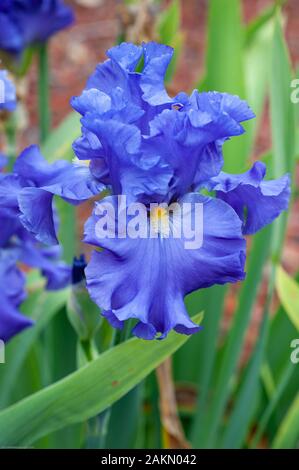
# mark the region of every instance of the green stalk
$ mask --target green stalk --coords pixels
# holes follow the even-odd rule
[[[191,430],[191,440],[194,447],[199,447],[201,442],[204,438],[205,432],[204,422],[207,417],[209,389],[214,365],[215,365],[219,327],[224,304],[225,297],[227,290],[225,286],[214,286],[208,290],[206,298],[205,315],[204,334],[201,339],[202,343],[201,354],[204,360],[200,370],[198,383],[199,389],[199,394],[194,419]]]
[[[15,113],[11,113],[9,117],[9,118],[5,124],[6,142],[6,153],[8,157],[8,171],[12,171],[15,160],[17,155],[16,134],[16,128],[17,122],[16,115]]]
[[[274,291],[275,281],[276,265],[272,262],[270,276],[268,284],[267,295],[263,311],[263,317],[257,341],[244,375],[244,379],[241,385],[234,403],[234,407],[226,425],[225,431],[220,446],[222,448],[240,448],[246,437],[250,424],[255,402],[255,398],[257,394],[259,383],[260,367],[264,356],[269,327],[270,308]]]
[[[247,274],[247,278],[243,285],[239,300],[239,304],[235,316],[234,322],[229,335],[216,384],[214,392],[214,398],[212,402],[205,434],[204,439],[201,445],[208,448],[212,446],[217,436],[217,431],[229,397],[231,386],[231,380],[235,371],[243,344],[244,337],[250,320],[250,315],[254,304],[262,273],[263,267],[268,255],[271,227],[268,226],[256,235],[250,258]]]
[[[256,448],[261,439],[262,435],[273,412],[278,402],[295,370],[294,365],[290,360],[283,372],[282,377],[273,395],[259,421],[257,430],[251,443],[249,448]]]
[[[38,52],[38,94],[39,116],[40,138],[40,142],[43,143],[46,139],[48,135],[50,128],[51,117],[50,116],[49,91],[49,75],[48,58],[47,43],[40,45]]]

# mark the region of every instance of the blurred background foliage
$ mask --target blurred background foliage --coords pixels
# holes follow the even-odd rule
[[[68,79],[72,85],[74,66],[63,72],[71,60],[83,69],[81,78],[71,89],[78,94],[84,81],[113,41],[140,41],[154,39],[175,47],[175,57],[167,76],[168,91],[177,93],[179,84],[191,89],[226,91],[246,99],[256,114],[256,119],[246,124],[247,133],[225,144],[225,169],[233,174],[245,171],[254,159],[259,158],[268,164],[268,177],[278,177],[287,171],[292,175],[293,195],[289,213],[282,215],[274,225],[266,228],[251,239],[244,283],[234,287],[218,286],[193,293],[185,300],[191,316],[203,312],[195,318],[203,324],[203,330],[189,339],[172,333],[165,342],[148,342],[132,339],[115,346],[114,333],[104,320],[92,339],[91,356],[87,362],[83,343],[77,337],[69,321],[70,289],[55,293],[45,293],[35,271],[28,274],[29,297],[22,310],[37,320],[36,326],[12,340],[6,349],[6,365],[0,367],[0,445],[32,445],[38,447],[144,448],[163,447],[228,448],[295,448],[299,442],[299,366],[290,362],[292,340],[299,337],[298,210],[298,105],[291,102],[291,82],[296,76],[296,60],[291,61],[286,36],[290,12],[299,12],[296,1],[260,2],[259,12],[253,17],[244,14],[255,2],[237,0],[181,1],[147,1],[77,0],[78,25],[65,34],[67,42],[54,43],[50,53],[53,120],[55,127],[41,147],[49,162],[60,158],[73,159],[72,142],[80,133],[79,116],[71,112],[61,123],[61,108],[67,109],[70,96]],[[59,201],[61,220],[60,238],[68,261],[83,249],[79,242],[82,226],[76,227],[74,208]],[[34,90],[36,71],[34,65],[26,89],[30,91],[22,116],[27,114],[19,144],[35,138]],[[193,45],[188,27],[191,14],[194,30],[191,35],[201,42],[204,57],[190,56]],[[289,250],[294,231],[297,235],[297,245]],[[85,54],[88,39],[92,44],[87,62]],[[88,213],[91,207],[83,207],[78,214]]]

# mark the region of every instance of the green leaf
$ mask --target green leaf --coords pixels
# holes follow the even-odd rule
[[[242,286],[238,301],[238,307],[229,334],[221,363],[220,369],[218,372],[211,406],[203,437],[205,446],[211,447],[215,441],[219,425],[229,397],[231,381],[237,365],[242,348],[244,338],[249,324],[251,311],[254,304],[262,274],[264,265],[269,253],[269,244],[271,237],[271,227],[268,226],[255,236],[254,243],[250,256],[246,279]]]
[[[276,274],[276,287],[279,298],[290,320],[299,332],[299,285],[287,273],[281,266],[278,266]]]
[[[173,0],[169,7],[162,12],[159,19],[158,28],[158,32],[159,38],[161,43],[169,45],[174,48],[174,54],[171,62],[168,68],[165,78],[166,83],[170,81],[174,75],[177,63],[181,50],[183,43],[183,37],[180,31],[181,16],[180,1],[178,0]]]
[[[197,348],[190,357],[201,357],[206,359],[196,365],[197,373],[197,381],[200,392],[198,398],[196,409],[191,431],[191,440],[194,445],[199,445],[205,432],[204,421],[207,417],[208,412],[209,390],[213,369],[215,366],[217,351],[217,345],[219,338],[219,332],[225,297],[227,290],[227,286],[220,286],[216,285],[208,289],[204,290],[204,304],[205,314],[204,329],[201,341],[197,341]],[[177,353],[179,354],[184,352],[193,340],[193,337],[186,347]],[[188,358],[185,356],[185,364],[188,363]]]
[[[270,107],[271,111],[272,134],[274,163],[274,177],[279,177],[288,172],[293,173],[295,157],[294,159],[295,118],[294,105],[290,99],[290,88],[292,77],[291,65],[288,51],[281,26],[282,22],[280,14],[278,12],[275,19],[275,26],[273,39],[272,56]]]
[[[118,401],[114,404],[112,408],[106,447],[109,449],[131,449],[137,437],[138,426],[140,418],[142,419],[143,405],[143,383],[141,383]]]
[[[42,147],[42,153],[49,162],[52,162],[60,159],[64,159],[71,160],[74,155],[72,149],[72,144],[75,139],[79,136],[81,131],[80,118],[79,114],[75,112],[71,112],[62,122],[59,126],[52,131]]]
[[[12,388],[16,381],[23,364],[30,350],[43,330],[56,313],[66,304],[68,296],[68,289],[55,292],[43,292],[39,290],[30,296],[22,306],[22,311],[30,313],[30,316],[36,321],[35,325],[14,338],[6,347],[6,364],[0,367],[0,382],[1,386],[0,405],[1,408],[7,404]]]
[[[297,337],[297,330],[281,304],[278,310],[272,318],[267,348],[267,361],[270,371],[272,384],[270,388],[265,386],[265,379],[264,384],[267,400],[263,405],[261,412],[263,413],[269,400],[272,400],[276,389],[284,379],[288,364],[292,364],[290,360],[291,348],[291,343],[293,339]],[[295,374],[290,377],[289,381],[271,414],[271,419],[269,423],[269,431],[278,426],[298,391],[298,379],[296,375],[296,366],[293,366],[295,370]],[[285,348],[274,347],[279,344],[290,345]],[[299,282],[299,274],[295,278],[296,282]],[[260,418],[258,423],[261,424]]]
[[[299,434],[299,393],[298,393],[290,407],[278,430],[273,442],[272,448],[277,449],[289,449],[294,448],[297,446]]]
[[[178,32],[180,27],[180,2],[177,0],[173,0],[169,7],[162,12],[159,19],[158,28],[158,32],[162,41],[166,44],[171,45],[171,43],[174,39]]]
[[[242,98],[246,97],[245,91],[243,57],[244,34],[241,21],[241,5],[239,0],[210,0],[208,3],[209,7],[208,14],[208,34],[207,41],[208,47],[206,61],[206,74],[205,85],[207,90],[216,90],[222,92],[226,92],[238,95]],[[224,145],[225,160],[225,171],[231,172],[240,173],[246,168],[246,135],[236,137]]]
[[[212,89],[242,95],[244,95],[243,68],[242,52],[243,46],[243,33],[241,21],[241,8],[239,0],[231,0],[228,2],[225,0],[211,0],[209,3],[208,18],[208,45],[206,62],[207,68],[207,78],[208,86]]]
[[[246,139],[247,145],[246,154],[250,156],[255,140],[257,131],[259,127],[264,109],[265,101],[269,88],[271,58],[270,54],[274,28],[273,14],[258,26],[252,34],[250,42],[247,43],[244,51],[245,71],[246,99],[257,117],[247,122],[246,127],[247,134]]]
[[[251,448],[255,448],[258,444],[261,438],[267,424],[272,414],[280,399],[290,380],[293,375],[295,368],[294,364],[289,360],[286,366],[282,377],[279,383],[275,389],[268,404],[263,413],[261,417],[258,421],[258,427],[253,440],[251,444]]]
[[[277,9],[277,5],[286,3],[286,0],[276,0],[276,4],[271,6],[267,8],[258,16],[251,21],[247,26],[245,32],[245,41],[246,45],[250,45],[251,42],[255,40],[256,36],[263,27],[275,16]]]
[[[265,349],[269,318],[267,311],[264,315],[258,339],[255,348],[245,372],[244,380],[241,385],[234,403],[234,407],[230,417],[227,423],[221,446],[221,448],[240,448],[247,434],[253,410],[253,406],[255,402],[254,398],[257,394],[259,383],[259,374],[263,359]]]
[[[72,424],[84,421],[98,414],[118,400],[142,380],[167,357],[187,341],[188,337],[171,332],[165,341],[146,341],[135,338],[123,343],[104,353],[97,359],[60,381],[25,399],[0,413],[0,447],[11,446],[25,446],[30,444],[46,434]],[[193,320],[200,324],[202,318],[202,314],[198,314]]]
[[[267,397],[272,398],[272,397],[275,392],[275,384],[272,372],[268,362],[265,362],[262,366],[260,372],[261,378]]]
[[[199,365],[194,361],[189,360],[190,357],[195,357],[198,353],[198,345],[202,340],[203,331],[198,335],[193,335],[185,346],[184,348],[178,350],[175,355],[174,362],[174,376],[176,381],[183,382],[196,382]],[[188,295],[185,299],[186,308],[190,316],[192,316],[206,307],[205,296],[205,291],[203,288]],[[203,323],[203,327],[205,330],[206,314]]]
[[[295,155],[295,107],[290,98],[290,88],[292,77],[291,65],[287,47],[282,28],[282,21],[280,12],[277,9],[273,39],[272,54],[272,61],[270,87],[270,107],[273,151],[273,177],[277,178],[288,172],[292,176],[294,175]],[[273,242],[273,256],[278,260],[280,256],[285,230],[287,223],[287,215],[286,211],[274,224],[275,228]]]

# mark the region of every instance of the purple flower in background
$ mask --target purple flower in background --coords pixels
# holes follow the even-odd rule
[[[1,226],[0,237],[0,301],[0,338],[6,341],[32,323],[28,318],[24,317],[19,313],[18,308],[26,296],[24,289],[24,277],[19,267],[19,262],[30,267],[39,269],[46,280],[46,289],[51,290],[60,289],[68,285],[71,279],[71,268],[61,261],[61,249],[59,245],[49,247],[44,245],[36,238],[34,233],[30,232],[23,223],[23,217],[20,207],[19,199],[23,191],[31,187],[36,188],[37,181],[33,168],[31,174],[25,172],[23,166],[23,159],[33,151],[39,152],[36,147],[26,149],[16,162],[13,173],[0,173],[0,222]],[[47,205],[44,209],[50,211],[57,229],[58,220],[51,198],[51,210]],[[47,177],[40,172],[40,176],[45,181]],[[39,212],[34,207],[33,212]],[[43,211],[42,206],[38,210]]]
[[[15,110],[16,106],[16,91],[15,87],[13,83],[8,77],[7,71],[5,70],[0,70],[0,110],[13,111]],[[1,166],[1,161],[0,164]]]
[[[28,318],[20,313],[18,309],[20,305],[26,298],[25,285],[25,277],[17,266],[18,259],[16,254],[13,250],[0,248],[0,314],[0,338],[5,342],[24,329],[32,325],[32,321]]]
[[[64,4],[63,0],[2,0],[0,4],[0,49],[12,54],[20,54],[29,46],[45,42],[54,34],[68,26],[73,22],[74,18],[72,9]]]
[[[85,242],[104,249],[94,252],[85,272],[87,287],[92,298],[113,326],[122,328],[125,321],[131,318],[138,320],[132,332],[143,339],[164,338],[172,328],[183,334],[192,334],[200,328],[190,320],[184,304],[185,295],[200,288],[243,280],[246,249],[244,235],[255,232],[274,220],[289,204],[289,176],[274,181],[264,181],[265,171],[263,164],[258,163],[248,172],[242,175],[229,175],[222,172],[223,162],[222,148],[225,141],[244,132],[241,122],[255,117],[246,102],[227,93],[209,92],[200,93],[196,90],[189,96],[183,92],[171,98],[164,87],[164,76],[173,53],[170,47],[153,43],[138,46],[124,43],[107,51],[108,60],[98,65],[81,96],[72,99],[72,105],[81,114],[82,133],[72,146],[81,163],[70,167],[60,161],[46,171],[38,164],[30,165],[30,170],[24,170],[20,158],[19,174],[36,175],[35,184],[22,190],[18,199],[24,226],[40,240],[47,242],[56,241],[51,204],[46,202],[56,194],[73,203],[78,203],[106,189],[111,194],[95,204],[95,211],[85,225]],[[129,237],[126,231],[115,237],[98,234],[97,226],[103,220],[107,204],[115,208],[115,226],[128,228],[133,216],[127,210],[131,203],[142,203],[145,208],[147,229],[153,218],[157,228],[156,237]],[[202,243],[193,249],[186,249],[186,237],[175,237],[176,225],[174,215],[162,208],[152,209],[152,204],[173,204],[177,205],[181,222],[185,221],[184,205],[188,205],[190,218],[194,222],[198,219],[197,206],[202,206]],[[119,194],[126,197],[125,215],[119,214]],[[163,225],[167,219],[170,225],[170,236],[165,236]],[[214,190],[214,196],[208,197],[202,194],[203,190]],[[56,177],[50,174],[57,168]],[[80,180],[75,179],[81,173]]]

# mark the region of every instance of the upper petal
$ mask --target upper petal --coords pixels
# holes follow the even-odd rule
[[[100,139],[105,152],[105,161],[109,171],[109,178],[114,194],[126,194],[129,198],[143,201],[156,199],[157,200],[163,199],[168,192],[169,184],[173,174],[170,166],[157,154],[148,155],[149,153],[143,155],[142,150],[142,140],[140,130],[134,125],[123,124],[114,120],[104,120],[96,119],[86,116],[83,120],[85,126],[94,132]]]
[[[144,66],[140,80],[140,86],[143,92],[143,99],[153,106],[174,102],[172,98],[170,98],[165,88],[164,81],[166,72],[173,55],[173,49],[169,46],[153,42],[143,43],[144,61]]]

